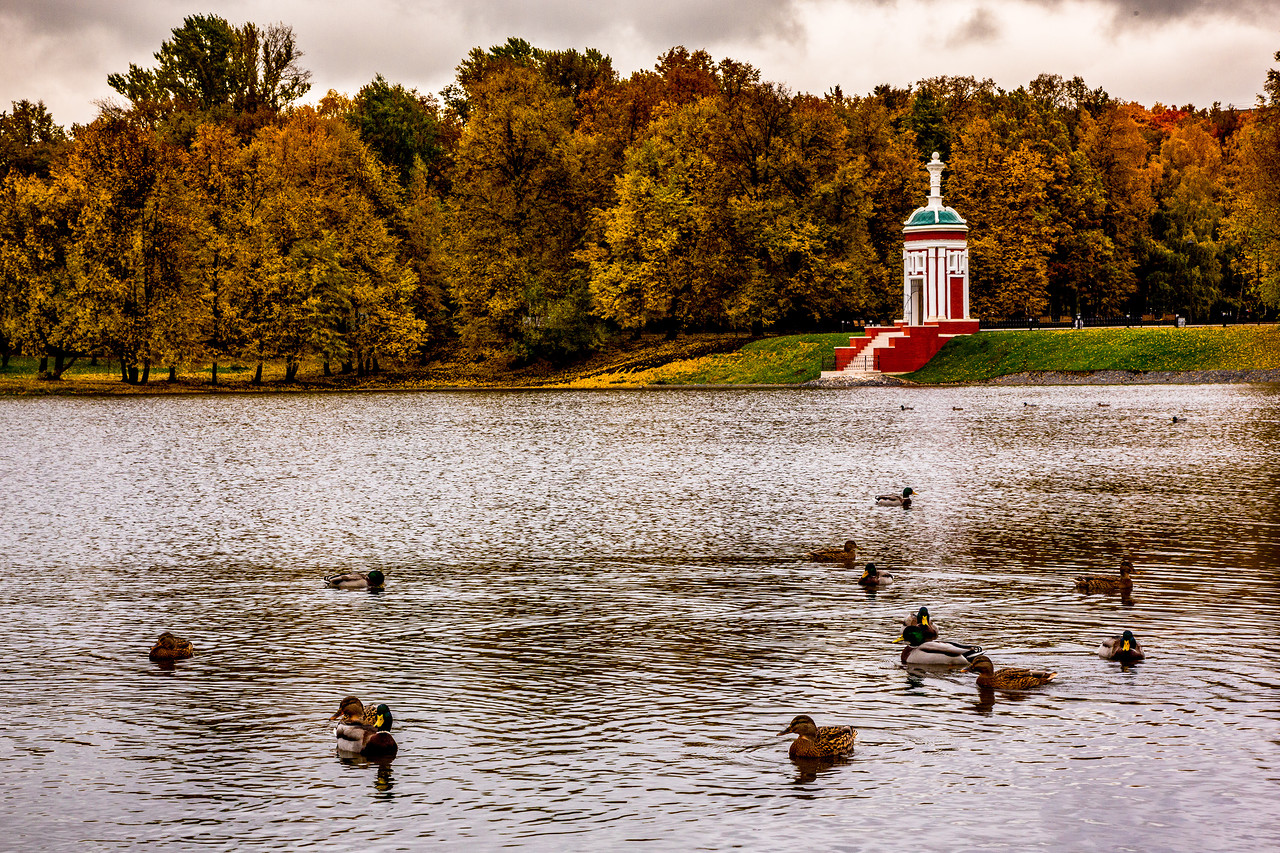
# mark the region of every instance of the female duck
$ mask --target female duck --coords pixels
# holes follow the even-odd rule
[[[966,666],[983,654],[980,646],[927,638],[927,632],[920,626],[908,626],[904,628],[902,636],[894,641],[908,643],[901,655],[901,661],[904,665],[949,666]]]
[[[381,571],[375,569],[366,573],[355,571],[343,573],[325,578],[326,585],[340,589],[382,589],[386,578]]]
[[[879,571],[874,563],[868,562],[865,567],[864,571],[858,582],[861,585],[865,587],[876,587],[886,585],[893,582],[893,575]]]
[[[977,684],[980,688],[992,688],[1009,691],[1018,691],[1040,686],[1050,682],[1056,677],[1056,673],[1043,670],[1036,670],[1024,668],[1003,668],[996,672],[991,660],[985,655],[978,655],[964,671],[978,671]]]
[[[1075,586],[1078,591],[1086,593],[1127,592],[1132,590],[1133,583],[1130,574],[1136,574],[1131,560],[1127,557],[1122,560],[1119,571],[1119,577],[1100,575],[1091,575],[1079,576],[1074,579]]]
[[[159,637],[157,642],[149,652],[149,659],[157,661],[169,661],[188,658],[193,656],[194,652],[192,644],[187,640],[179,638],[168,632],[164,632]]]
[[[330,717],[330,721],[349,719],[360,721],[383,731],[389,731],[393,723],[393,719],[388,706],[384,703],[373,705],[365,705],[357,698],[352,695],[341,700],[338,711]]]
[[[903,488],[902,495],[890,494],[876,496],[875,501],[877,506],[910,508],[912,501],[912,496],[918,494],[910,487]]]
[[[828,726],[818,727],[810,716],[801,714],[794,717],[787,729],[778,734],[783,735],[794,733],[798,736],[789,749],[789,758],[823,758],[840,756],[852,751],[856,737],[856,731],[848,726]]]
[[[856,543],[852,540],[846,540],[842,548],[830,548],[817,550],[809,553],[808,560],[818,562],[853,562],[856,558]]]
[[[1100,645],[1097,652],[1100,657],[1109,660],[1115,660],[1124,663],[1135,663],[1144,659],[1145,654],[1140,645],[1131,631],[1125,630],[1122,635],[1109,638]]]
[[[387,730],[391,725],[390,710],[384,703],[374,709],[374,722],[366,722],[367,712],[358,699],[350,697],[343,700],[338,713],[333,717],[341,717],[335,730],[338,750],[345,753],[354,753],[371,758],[389,758],[396,754],[398,747],[395,740]]]

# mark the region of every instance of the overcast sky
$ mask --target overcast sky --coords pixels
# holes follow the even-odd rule
[[[94,102],[114,96],[105,77],[134,63],[153,68],[153,54],[187,14],[215,13],[233,23],[290,24],[304,53],[301,64],[312,72],[311,102],[332,88],[352,95],[377,73],[422,92],[439,92],[470,48],[496,45],[514,34],[546,49],[594,47],[611,56],[621,76],[652,66],[658,55],[676,44],[752,63],[764,77],[798,91],[821,93],[838,84],[848,94],[865,94],[881,82],[901,87],[938,74],[988,77],[1010,90],[1045,72],[1079,77],[1117,98],[1151,104],[1252,105],[1280,43],[1280,0],[611,0],[175,0],[0,0],[0,110],[19,99],[43,100],[61,125],[88,122],[98,112]]]

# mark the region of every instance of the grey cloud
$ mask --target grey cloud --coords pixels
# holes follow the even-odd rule
[[[954,47],[962,46],[972,43],[981,43],[995,40],[1001,35],[1002,29],[996,16],[987,7],[980,7],[973,14],[960,28],[947,39],[947,47]]]

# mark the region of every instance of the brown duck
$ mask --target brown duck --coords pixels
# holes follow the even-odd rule
[[[808,560],[816,562],[853,562],[856,558],[856,543],[852,540],[846,540],[842,548],[834,548],[820,549],[809,553]]]
[[[1123,592],[1130,591],[1133,585],[1130,575],[1136,573],[1131,560],[1127,557],[1122,560],[1119,571],[1119,577],[1103,575],[1086,575],[1076,577],[1074,581],[1076,590],[1087,593]]]
[[[789,753],[790,758],[820,758],[840,756],[852,751],[856,737],[856,731],[848,726],[828,726],[818,727],[810,716],[801,714],[794,717],[787,729],[778,734],[783,735],[794,733],[798,736],[790,746]]]
[[[963,672],[978,671],[977,684],[980,688],[992,688],[1004,690],[1023,690],[1044,685],[1054,680],[1056,673],[1043,670],[1036,670],[1024,668],[1004,668],[996,671],[990,658],[985,655],[978,655]]]
[[[194,653],[193,646],[189,641],[179,638],[169,632],[165,632],[160,635],[157,642],[150,651],[149,658],[156,661],[170,661],[192,657]]]

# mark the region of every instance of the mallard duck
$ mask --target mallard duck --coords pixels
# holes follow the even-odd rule
[[[325,578],[325,582],[331,587],[342,589],[382,589],[385,581],[385,575],[377,569],[367,572],[352,571]]]
[[[880,572],[874,563],[868,562],[865,567],[864,572],[857,582],[861,585],[866,586],[880,586],[889,584],[893,582],[894,576],[891,574]]]
[[[978,655],[964,671],[978,671],[977,684],[980,688],[991,688],[1016,691],[1040,686],[1049,683],[1056,677],[1056,673],[1043,670],[1036,670],[1024,668],[1003,668],[996,672],[991,660],[985,655]]]
[[[396,754],[398,746],[394,738],[387,730],[391,725],[390,710],[384,703],[374,707],[374,722],[367,722],[367,711],[360,701],[354,697],[348,697],[342,701],[339,712],[330,719],[340,718],[335,730],[338,751],[349,753],[355,753],[371,758],[389,758]]]
[[[856,559],[856,543],[852,540],[846,540],[842,548],[830,548],[817,550],[809,553],[808,557],[809,561],[824,562],[851,562]]]
[[[875,500],[876,506],[888,506],[910,508],[912,501],[912,496],[916,494],[911,487],[905,487],[900,495],[893,494],[876,496]]]
[[[835,757],[852,751],[857,734],[851,726],[828,726],[818,727],[810,716],[801,714],[794,717],[789,726],[778,735],[796,734],[797,738],[790,746],[788,755],[792,758],[814,758]]]
[[[330,718],[331,721],[340,720],[352,720],[362,722],[384,731],[391,730],[393,720],[389,707],[384,703],[365,705],[357,698],[352,695],[341,700],[339,708]]]
[[[1105,659],[1119,661],[1123,663],[1133,663],[1145,659],[1145,653],[1131,631],[1125,630],[1122,635],[1105,639],[1097,650],[1099,656]]]
[[[901,655],[902,664],[937,666],[966,666],[983,653],[980,646],[944,640],[927,640],[921,626],[906,626],[903,632],[903,636],[893,641],[907,643]]]
[[[1087,593],[1115,592],[1131,590],[1133,585],[1130,575],[1138,573],[1133,568],[1132,561],[1127,557],[1121,561],[1119,577],[1100,575],[1088,575],[1076,577],[1074,583],[1077,590]]]
[[[150,660],[165,661],[188,658],[194,655],[193,646],[189,641],[179,638],[168,632],[164,632],[159,637],[157,642],[150,651],[149,656]]]
[[[904,640],[907,628],[920,628],[923,641],[932,640],[938,637],[937,625],[931,621],[927,607],[921,606],[917,612],[907,614],[903,621],[904,627]]]

